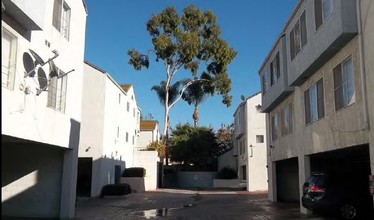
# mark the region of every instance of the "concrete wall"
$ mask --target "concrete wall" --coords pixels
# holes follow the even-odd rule
[[[209,188],[214,186],[214,181],[213,181],[216,174],[216,172],[179,172],[177,173],[178,179],[178,186],[180,187],[184,187],[191,188],[196,187]]]
[[[363,61],[363,69],[361,70],[366,78],[364,87],[366,87],[367,97],[366,97],[368,112],[368,122],[370,125],[369,143],[370,153],[370,158],[371,174],[374,175],[374,76],[373,72],[374,68],[374,47],[369,45],[374,45],[374,3],[370,0],[360,0],[358,2],[360,10],[361,17],[360,17],[362,33],[362,54],[364,58]]]
[[[146,130],[148,131],[140,131],[139,136],[137,148],[141,149],[145,149],[151,142],[155,140],[153,135],[154,131],[150,131]]]
[[[53,217],[59,216],[59,212],[61,196],[62,167],[63,159],[62,151],[46,145],[42,146],[30,144],[26,144],[2,143],[2,215],[6,216]],[[22,205],[22,211],[19,210]]]
[[[160,162],[160,158],[158,156],[157,151],[136,151],[134,155],[134,162],[133,166],[136,167],[142,167],[146,169],[146,175],[144,178],[145,188],[143,188],[147,191],[149,190],[153,190],[157,189],[158,171],[158,167],[157,163]]]
[[[287,56],[286,37],[282,34],[278,39],[272,49],[265,61],[265,62],[259,71],[260,73],[260,77],[262,92],[262,106],[261,108],[263,112],[269,112],[276,104],[293,91],[293,87],[288,86],[287,62]],[[280,78],[272,86],[270,80],[271,80],[270,75],[271,73],[270,66],[272,62],[277,54],[279,54],[279,66],[278,68],[280,72]],[[264,74],[268,74],[268,78],[267,81],[263,79]],[[267,87],[267,90],[264,94],[265,88],[264,89],[265,83]]]
[[[218,157],[218,171],[225,167],[229,167],[235,170],[239,169],[238,168],[238,166],[237,157],[234,157],[233,154],[233,149],[223,154]]]
[[[271,157],[272,161],[280,160],[285,158],[296,157],[299,155],[304,155],[327,151],[345,147],[363,144],[368,142],[367,132],[365,128],[363,113],[363,103],[361,85],[361,77],[359,73],[360,66],[359,62],[360,58],[358,51],[358,42],[356,37],[340,51],[302,85],[295,88],[295,92],[270,113],[270,117],[276,112],[280,113],[283,108],[291,102],[293,106],[293,132],[283,137],[279,131],[278,135],[278,139],[269,143],[275,147],[271,153]],[[334,98],[333,76],[332,72],[333,68],[349,56],[352,56],[354,76],[355,80],[355,103],[345,108],[335,111]],[[324,94],[325,116],[321,119],[305,126],[304,91],[321,78],[323,78]]]
[[[255,107],[261,105],[262,97],[260,93],[248,99],[247,99],[246,103],[247,127],[247,167],[247,191],[262,190],[268,190],[266,162],[267,157],[266,150],[266,125],[265,114],[260,112],[260,107]],[[258,143],[256,139],[256,135],[263,135],[264,139],[264,143]]]
[[[306,78],[312,74],[342,47],[354,36],[357,34],[357,26],[355,2],[354,0],[345,0],[343,1],[333,1],[333,12],[317,30],[315,24],[314,1],[302,1],[300,7],[285,29],[285,31],[287,42],[290,42],[290,33],[304,11],[305,10],[307,35],[307,43],[301,50],[291,62],[290,50],[288,47],[288,54],[287,58],[288,68],[288,81],[289,85],[299,85],[304,82]],[[344,16],[349,14],[351,16]]]

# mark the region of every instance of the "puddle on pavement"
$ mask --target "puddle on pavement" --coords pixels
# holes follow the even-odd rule
[[[187,205],[186,203],[183,207],[179,208],[171,208],[153,209],[141,211],[135,212],[137,213],[133,213],[134,215],[139,216],[145,217],[146,219],[150,219],[160,217],[172,215],[173,211],[183,209],[183,208],[194,207],[195,205],[196,204],[188,203]]]

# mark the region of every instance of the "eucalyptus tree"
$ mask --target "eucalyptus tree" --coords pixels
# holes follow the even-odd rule
[[[229,46],[228,42],[220,37],[221,31],[217,23],[215,14],[210,10],[202,11],[193,5],[190,5],[183,10],[181,17],[179,16],[175,7],[170,6],[165,8],[158,14],[152,15],[151,19],[146,23],[146,27],[152,39],[153,48],[143,55],[135,49],[131,49],[127,52],[130,57],[128,63],[133,66],[135,70],[140,70],[144,67],[148,68],[150,64],[149,54],[153,52],[155,56],[155,62],[163,64],[165,69],[165,78],[164,120],[163,137],[165,137],[169,127],[168,118],[170,110],[182,97],[185,90],[191,85],[195,83],[209,78],[209,84],[215,93],[222,96],[222,103],[229,107],[231,105],[232,97],[229,93],[231,90],[231,81],[228,75],[227,67],[235,57],[237,52]],[[173,83],[174,78],[179,71],[191,74],[190,80],[182,86],[178,95],[174,102],[170,102],[169,88]]]

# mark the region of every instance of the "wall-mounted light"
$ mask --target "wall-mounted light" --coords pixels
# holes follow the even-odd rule
[[[84,150],[86,151],[84,152],[88,152],[91,148],[91,146],[90,146]]]
[[[276,148],[272,145],[269,145],[268,148],[268,156],[271,156],[271,153],[272,149]]]

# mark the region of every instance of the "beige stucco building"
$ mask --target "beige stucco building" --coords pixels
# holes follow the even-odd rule
[[[354,172],[359,172],[367,176],[372,175],[374,168],[373,158],[374,148],[372,127],[374,123],[372,114],[373,108],[373,65],[371,61],[373,57],[373,7],[371,1],[365,0],[336,0],[324,1],[324,8],[319,5],[320,0],[299,0],[292,13],[259,70],[262,86],[262,111],[267,113],[267,117],[269,186],[269,198],[273,201],[299,201],[302,194],[302,185],[311,172],[322,171],[342,172],[348,174]],[[301,212],[307,211],[300,205]],[[356,181],[369,181],[366,179]]]
[[[84,1],[68,0],[53,1],[41,0],[26,1],[18,0],[2,0],[2,83],[1,92],[2,112],[2,216],[69,219],[74,218],[78,151],[81,122],[81,110],[85,32],[87,12]]]

